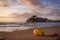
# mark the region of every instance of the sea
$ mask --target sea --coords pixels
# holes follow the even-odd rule
[[[15,23],[11,22],[13,23],[8,22],[8,23],[5,22],[4,24],[0,24],[0,33],[1,31],[4,32],[11,32],[19,30],[26,30],[31,29],[37,27],[45,27],[56,26],[56,27],[60,26],[60,22],[44,22],[32,23],[20,22],[13,22]]]

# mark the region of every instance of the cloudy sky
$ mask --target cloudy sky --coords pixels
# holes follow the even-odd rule
[[[27,21],[25,20],[33,15],[36,15],[40,17],[47,18],[53,20],[60,20],[60,0],[0,0],[0,22],[9,22],[7,21],[12,22],[13,19],[13,22],[22,22]]]

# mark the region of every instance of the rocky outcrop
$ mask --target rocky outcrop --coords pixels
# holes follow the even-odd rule
[[[58,21],[53,21],[53,20],[50,20],[46,18],[38,17],[36,15],[33,15],[33,16],[27,19],[27,22],[58,22]],[[60,21],[59,22],[60,22]]]

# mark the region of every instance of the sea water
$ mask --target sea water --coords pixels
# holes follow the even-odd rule
[[[30,29],[36,27],[43,27],[56,26],[60,26],[60,22],[45,22],[33,23],[16,23],[18,22],[14,23],[10,24],[12,23],[6,23],[1,25],[0,23],[0,31],[7,32],[12,32],[18,30],[25,30]]]

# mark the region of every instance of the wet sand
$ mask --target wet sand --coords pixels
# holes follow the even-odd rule
[[[34,36],[33,33],[33,29],[25,30],[20,30],[22,31],[18,30],[13,32],[0,32],[0,40],[60,40],[60,26],[55,26],[53,27],[40,27],[39,29],[43,30],[43,31],[45,35],[46,36]],[[59,36],[48,36],[50,35],[54,35],[55,33]]]

